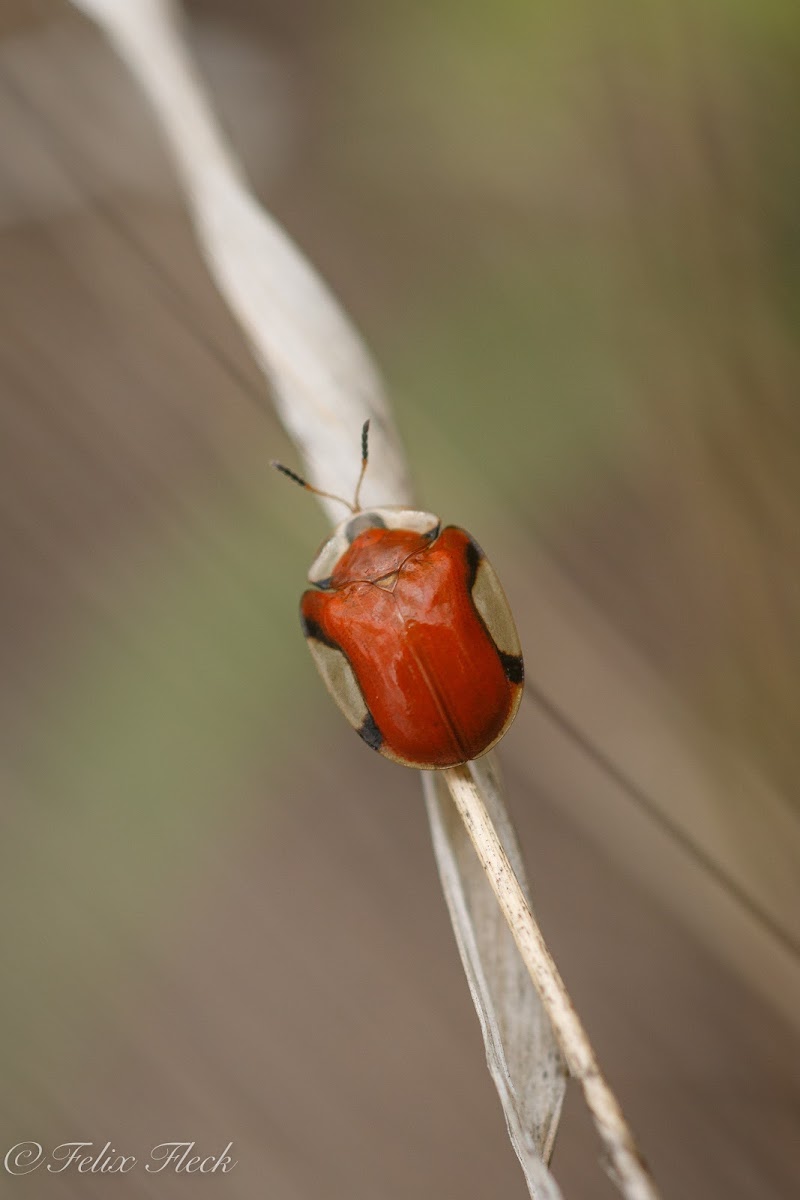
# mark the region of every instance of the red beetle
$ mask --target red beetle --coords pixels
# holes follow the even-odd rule
[[[492,749],[509,727],[521,701],[524,663],[515,624],[497,576],[472,536],[454,525],[443,528],[435,515],[402,507],[386,506],[360,510],[358,498],[367,463],[368,421],[362,430],[362,467],[353,505],[335,496],[353,512],[323,544],[307,575],[314,588],[301,596],[301,621],[308,645],[327,688],[352,726],[370,746],[397,763],[421,769],[442,769],[472,760]],[[308,490],[325,496],[285,466],[271,464]]]

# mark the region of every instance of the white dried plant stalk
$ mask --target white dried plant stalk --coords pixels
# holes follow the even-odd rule
[[[194,71],[170,0],[71,0],[98,23],[149,97],[178,167],[201,250],[217,286],[248,337],[255,356],[270,381],[280,417],[301,453],[310,481],[325,491],[348,494],[352,486],[354,437],[365,419],[372,420],[371,467],[363,490],[365,504],[412,502],[405,459],[375,370],[358,336],[317,274],[249,192],[236,162],[224,141]],[[486,1044],[487,1059],[531,1194],[537,1200],[559,1200],[560,1193],[547,1168],[564,1096],[566,1068],[552,1028],[571,1067],[582,1080],[599,1131],[616,1164],[617,1181],[628,1200],[652,1200],[654,1189],[646,1190],[620,1151],[637,1158],[617,1104],[603,1083],[580,1022],[564,1019],[564,1011],[575,1013],[564,991],[552,993],[552,977],[559,978],[531,915],[521,858],[491,756],[471,766],[471,776],[458,771],[422,773],[435,852],[454,930]],[[341,514],[328,500],[321,501],[329,517],[336,522]]]
[[[178,170],[202,252],[215,283],[247,336],[257,361],[268,377],[281,420],[303,456],[310,481],[324,491],[352,493],[354,447],[365,419],[372,419],[371,466],[361,494],[365,504],[411,503],[410,489],[405,458],[384,397],[380,379],[358,335],[318,275],[248,189],[238,164],[221,134],[184,43],[175,6],[168,0],[71,0],[76,7],[95,19],[148,95]],[[342,507],[326,499],[322,505],[333,522],[341,520]]]
[[[454,804],[446,771],[423,772],[423,785],[439,872],[467,980],[479,1018],[485,1044],[487,1063],[502,1103],[510,1137],[524,1171],[531,1195],[548,1200],[554,1194],[552,1178],[542,1165],[550,1160],[565,1090],[564,1063],[547,1016],[459,812]],[[516,836],[506,809],[495,756],[491,753],[472,764],[484,806],[527,897],[525,870]]]
[[[532,912],[529,899],[503,844],[484,800],[485,789],[479,762],[443,770],[449,791],[467,830],[485,873],[551,1021],[571,1074],[582,1086],[586,1102],[608,1156],[609,1173],[627,1200],[658,1200],[658,1194],[618,1102],[601,1072],[593,1049]]]

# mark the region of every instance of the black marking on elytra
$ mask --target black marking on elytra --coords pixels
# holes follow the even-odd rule
[[[383,743],[383,736],[377,726],[371,713],[367,712],[366,717],[357,731],[363,740],[372,748],[379,751]]]
[[[522,685],[524,681],[524,668],[522,654],[511,654],[498,650],[498,654],[500,658],[507,679],[513,684],[518,685]]]
[[[468,578],[467,583],[468,589],[471,593],[475,583],[479,566],[484,557],[482,550],[470,535],[466,548],[466,555],[468,570]]]
[[[338,644],[329,637],[315,619],[306,616],[301,610],[300,616],[302,629],[305,637],[319,642],[322,644],[334,649],[339,649]]]
[[[371,528],[386,528],[385,522],[378,514],[366,512],[358,515],[348,522],[346,530],[346,535],[348,543],[352,544],[356,537],[365,530]]]

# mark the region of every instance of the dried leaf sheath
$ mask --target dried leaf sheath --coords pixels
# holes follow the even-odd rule
[[[489,1070],[499,1093],[510,1136],[522,1166],[532,1196],[550,1198],[560,1195],[550,1174],[541,1168],[551,1155],[566,1085],[565,1069],[550,1024],[451,797],[444,775],[429,771],[422,777],[438,868],[463,965],[483,1033]],[[520,851],[505,805],[495,759],[490,753],[472,765],[486,805],[520,881],[528,892]]]
[[[149,97],[178,169],[199,244],[218,289],[250,341],[256,359],[269,377],[279,415],[303,456],[308,477],[324,491],[349,494],[353,483],[353,431],[373,420],[373,469],[364,484],[364,503],[410,503],[407,466],[377,374],[358,337],[331,294],[294,245],[248,191],[196,77],[169,0],[72,0],[74,5],[97,21]],[[564,1072],[548,1023],[449,797],[440,793],[443,781],[427,772],[424,777],[436,855],[451,916],[486,1043],[487,1058],[506,1115],[509,1131],[535,1200],[559,1200],[559,1192],[543,1161],[550,1156],[564,1093]],[[519,852],[491,763],[485,759],[476,767],[488,808],[516,870],[523,871]],[[322,506],[334,522],[341,515],[329,500]]]

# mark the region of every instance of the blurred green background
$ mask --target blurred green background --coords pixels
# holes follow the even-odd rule
[[[397,4],[192,0],[186,31],[217,109],[259,195],[325,276],[363,331],[387,381],[422,503],[472,531],[491,554],[518,614],[530,680],[573,728],[532,697],[503,746],[503,760],[545,930],[667,1196],[779,1198],[797,1194],[797,1059],[800,706],[797,699],[800,412],[797,405],[800,15],[785,2]],[[435,877],[417,780],[366,751],[323,695],[299,631],[295,607],[324,523],[316,506],[265,469],[272,456],[297,464],[246,346],[205,274],[159,134],[137,89],[95,30],[63,3],[0,1],[0,278],[3,830],[2,1153],[17,1141],[111,1140],[123,1154],[181,1135],[217,1151],[233,1139],[240,1167],[207,1188],[222,1197],[523,1196],[526,1192],[505,1135]],[[179,1177],[43,1178],[5,1179],[3,1196],[184,1195],[195,1185]],[[567,1196],[608,1197],[593,1136],[574,1098],[568,1104],[553,1166]]]

